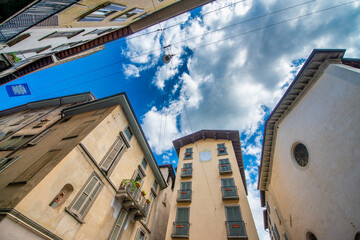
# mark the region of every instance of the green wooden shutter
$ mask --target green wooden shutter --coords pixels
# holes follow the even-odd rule
[[[188,235],[189,226],[188,221],[189,223],[189,208],[177,208],[176,222],[175,225],[175,234],[178,235]]]
[[[191,190],[191,182],[181,182],[180,190]]]
[[[61,150],[59,149],[55,150],[52,150],[48,152],[44,155],[38,160],[28,168],[19,176],[11,183],[25,183],[28,181],[37,173],[57,155]]]
[[[225,208],[227,220],[227,227],[228,235],[232,236],[233,237],[238,237],[247,236],[246,231],[244,221],[243,223],[242,218],[240,208],[239,206],[226,206]]]
[[[227,221],[242,221],[242,219],[240,210],[239,206],[229,206],[225,207],[226,211]]]
[[[123,142],[120,138],[117,138],[113,145],[109,151],[106,155],[101,165],[101,167],[103,170],[108,171],[112,165],[119,153],[123,150],[125,146]]]
[[[223,178],[222,180],[221,178],[222,186],[223,187],[230,187],[235,186],[234,181],[234,179],[232,178]]]
[[[123,208],[120,212],[118,217],[116,221],[110,236],[109,239],[112,240],[116,240],[120,239],[121,235],[121,232],[125,224],[127,215],[127,210],[126,212]]]

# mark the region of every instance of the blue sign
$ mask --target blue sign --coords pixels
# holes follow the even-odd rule
[[[30,90],[27,84],[17,84],[15,85],[8,85],[7,84],[6,89],[8,93],[9,97],[14,97],[18,96],[31,95]]]

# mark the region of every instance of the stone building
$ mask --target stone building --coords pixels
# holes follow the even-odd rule
[[[138,239],[149,239],[154,221],[158,197],[162,189],[166,188],[167,184],[161,173],[125,93],[122,93],[94,101],[92,94],[84,94],[40,101],[0,112],[1,129],[8,129],[0,143],[0,239]],[[9,130],[22,124],[21,129]]]
[[[264,223],[269,232],[272,239],[314,240],[319,239],[339,240],[344,239],[359,239],[356,235],[360,230],[360,197],[358,193],[360,178],[359,145],[360,99],[360,60],[343,58],[345,50],[314,50],[309,57],[267,120],[265,124],[258,188],[261,192],[261,205],[266,208],[264,212]]]
[[[166,240],[181,238],[197,240],[202,239],[222,240],[225,239],[243,239],[256,240],[258,237],[254,222],[247,198],[247,190],[239,136],[239,131],[215,130],[203,130],[172,141],[179,159],[178,166],[178,172],[176,179],[167,229]]]
[[[127,36],[210,2],[214,0],[124,0],[34,0],[1,0],[0,5],[0,86],[32,72],[82,57],[86,56],[102,49],[105,44]]]

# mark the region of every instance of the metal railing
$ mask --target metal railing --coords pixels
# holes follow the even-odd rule
[[[138,188],[129,178],[129,182],[123,183],[120,186],[119,190],[125,190],[136,202],[140,203],[141,201],[144,197],[141,196],[141,192],[140,188]]]
[[[190,223],[188,222],[173,222],[173,231],[171,237],[175,238],[178,237],[188,237],[189,235],[189,229]]]
[[[237,187],[235,186],[228,186],[224,187],[221,187],[223,199],[239,199],[239,197],[237,191]]]
[[[246,238],[247,240],[247,235],[245,225],[246,224],[242,221],[227,221],[225,222],[227,234],[228,239],[229,238]]]
[[[191,168],[181,168],[181,177],[191,177],[192,175],[192,173],[193,169]]]
[[[178,190],[178,196],[177,201],[191,201],[192,194],[192,190]]]
[[[231,165],[230,163],[222,163],[224,164],[219,164],[219,173],[230,173],[232,172]]]

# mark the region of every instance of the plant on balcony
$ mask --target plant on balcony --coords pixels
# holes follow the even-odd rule
[[[135,185],[138,189],[141,188],[141,184],[138,180],[137,182],[136,180]]]
[[[142,189],[141,194],[143,197],[147,195],[146,194],[145,190],[143,190]]]
[[[149,204],[151,203],[151,200],[150,199],[146,199],[146,203]]]
[[[130,186],[131,187],[131,191],[135,191],[136,188],[138,188],[137,185],[137,183],[139,183],[141,188],[141,184],[138,182],[136,182],[132,179],[123,179],[120,185],[120,190],[125,190],[127,186]]]
[[[186,156],[190,156],[191,153],[187,152],[189,153],[185,153]]]

